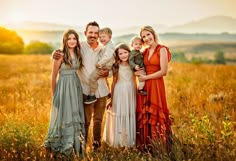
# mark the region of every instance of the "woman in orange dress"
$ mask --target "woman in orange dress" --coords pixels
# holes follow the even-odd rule
[[[146,72],[146,76],[139,73],[139,81],[145,81],[145,87],[144,87],[147,92],[147,96],[138,95],[137,108],[137,144],[138,148],[142,148],[148,146],[153,142],[157,141],[166,147],[168,152],[170,152],[172,141],[171,122],[169,116],[169,111],[167,105],[166,97],[165,88],[163,77],[167,74],[168,64],[170,60],[171,56],[168,47],[158,44],[158,40],[155,32],[151,26],[146,26],[141,29],[140,34],[142,40],[144,44],[149,47],[143,52],[144,58],[144,63]]]

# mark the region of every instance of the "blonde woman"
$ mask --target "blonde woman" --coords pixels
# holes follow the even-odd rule
[[[141,29],[140,34],[142,41],[147,48],[143,53],[144,57],[144,64],[146,72],[146,75],[139,74],[139,81],[145,81],[145,86],[144,88],[147,92],[147,96],[138,95],[137,118],[137,143],[138,147],[144,147],[152,143],[152,141],[158,141],[166,147],[168,151],[170,150],[172,141],[171,136],[171,121],[169,117],[169,110],[167,104],[165,88],[164,81],[163,77],[167,74],[168,64],[170,60],[170,53],[169,48],[165,46],[158,43],[158,39],[155,30],[150,26],[146,26]]]

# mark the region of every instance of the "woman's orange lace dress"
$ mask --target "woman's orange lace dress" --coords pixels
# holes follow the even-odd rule
[[[144,87],[147,92],[147,96],[143,96],[138,93],[137,100],[137,147],[140,148],[150,144],[152,140],[158,139],[159,140],[166,145],[169,150],[171,143],[171,122],[169,116],[169,111],[167,106],[165,88],[163,77],[159,77],[161,78],[146,80],[145,83],[145,87]],[[144,58],[144,63],[147,76],[148,75],[157,72],[160,68],[160,48],[163,47],[167,48],[169,60],[170,58],[170,53],[168,48],[159,44],[154,51],[153,55],[148,59],[149,50],[147,49],[143,52]]]

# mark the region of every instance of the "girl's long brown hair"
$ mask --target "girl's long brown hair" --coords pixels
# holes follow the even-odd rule
[[[118,55],[118,53],[119,49],[123,49],[128,51],[129,53],[130,51],[130,49],[128,45],[123,43],[119,44],[116,46],[116,47],[114,55],[115,59],[115,63],[113,65],[112,72],[113,70],[113,75],[118,73],[119,67],[119,65],[121,61]]]
[[[75,46],[74,51],[77,57],[78,61],[81,67],[82,61],[82,56],[81,58],[80,48],[81,48],[79,40],[79,36],[76,31],[72,29],[69,29],[65,31],[63,35],[63,41],[62,52],[64,53],[63,58],[64,58],[64,62],[65,64],[70,66],[71,68],[72,66],[72,59],[69,52],[69,48],[67,44],[67,41],[70,34],[76,35],[75,36],[75,37],[77,41],[76,48]]]

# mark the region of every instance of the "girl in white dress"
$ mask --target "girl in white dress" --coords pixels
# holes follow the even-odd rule
[[[135,146],[136,138],[136,119],[135,115],[136,109],[136,83],[134,74],[129,65],[128,61],[130,50],[127,44],[121,44],[116,47],[115,54],[116,63],[113,66],[113,80],[111,90],[112,97],[111,105],[106,114],[106,119],[104,133],[104,141],[108,144],[113,147],[131,147]]]

